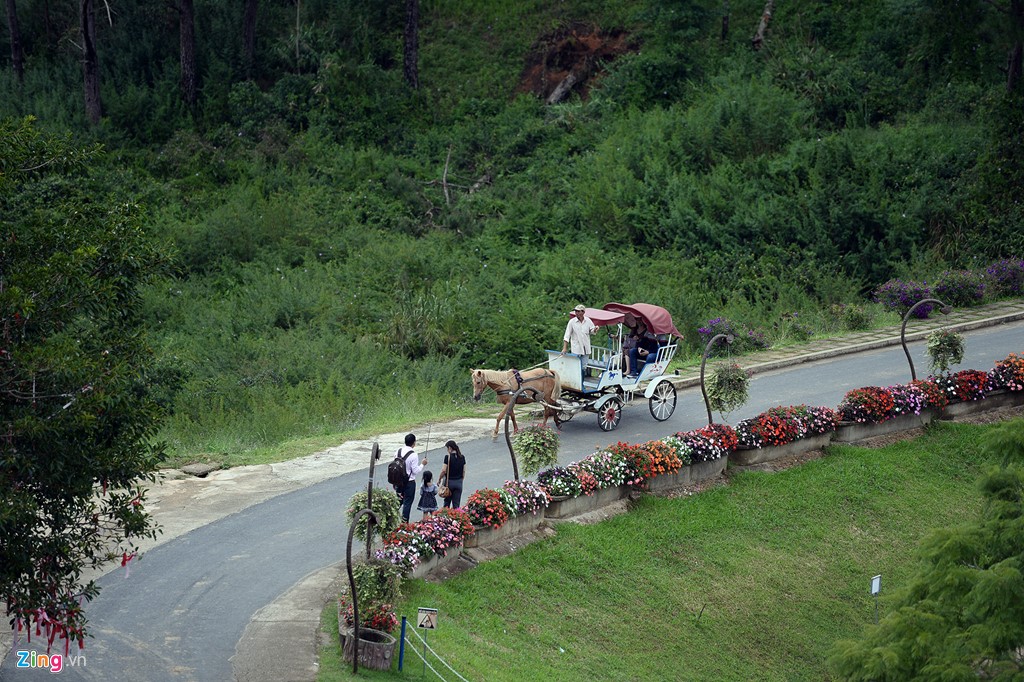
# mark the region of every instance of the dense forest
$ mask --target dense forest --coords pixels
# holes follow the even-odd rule
[[[578,302],[645,301],[668,307],[693,352],[699,325],[722,314],[764,328],[793,313],[813,317],[833,304],[861,301],[890,277],[929,278],[947,268],[973,267],[1024,252],[1020,189],[1024,184],[1024,86],[1020,83],[1024,0],[769,1],[549,0],[173,0],[8,0],[0,48],[0,120],[33,117],[33,128],[106,150],[87,165],[91,192],[141,205],[146,236],[172,263],[144,292],[144,322],[157,359],[150,386],[168,415],[163,432],[173,453],[221,453],[437,414],[467,399],[469,367],[532,366],[558,345],[568,310]]]

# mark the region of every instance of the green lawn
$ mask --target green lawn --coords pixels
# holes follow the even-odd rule
[[[985,427],[940,422],[920,438],[877,450],[836,445],[826,457],[783,472],[736,474],[729,484],[686,498],[643,497],[631,512],[593,526],[559,525],[557,535],[437,585],[419,580],[406,582],[406,600],[398,610],[413,619],[417,606],[440,608],[439,630],[430,634],[429,643],[469,680],[664,679],[699,680],[828,680],[827,658],[834,640],[857,635],[875,616],[869,589],[871,575],[884,576],[879,611],[913,567],[917,542],[933,527],[953,524],[977,511],[981,501],[974,484],[983,464],[977,443]],[[352,672],[333,649],[324,653],[321,680],[347,679]],[[420,677],[422,663],[407,654],[405,676]]]

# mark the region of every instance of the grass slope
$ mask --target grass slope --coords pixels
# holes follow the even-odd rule
[[[593,526],[561,525],[555,538],[528,546],[509,557],[488,563],[441,584],[411,581],[401,611],[412,618],[420,605],[440,608],[439,630],[429,636],[430,645],[468,679],[507,680],[595,679],[766,680],[818,680],[830,678],[825,662],[835,639],[854,636],[873,620],[874,605],[869,594],[870,576],[883,574],[880,613],[885,612],[887,598],[913,568],[917,543],[931,528],[954,524],[980,507],[975,481],[983,465],[977,443],[984,427],[941,422],[920,438],[876,450],[837,445],[826,457],[780,473],[742,473],[727,485],[685,498],[644,497],[630,513]],[[343,679],[350,673],[333,652],[325,652],[321,679]],[[422,664],[409,654],[406,671],[419,677]]]

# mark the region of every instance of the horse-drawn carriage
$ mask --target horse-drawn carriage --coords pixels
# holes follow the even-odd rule
[[[675,386],[665,374],[678,348],[677,339],[681,337],[668,311],[658,306],[642,303],[631,304],[609,303],[601,309],[587,308],[584,314],[598,327],[589,356],[548,350],[548,368],[557,373],[561,383],[561,392],[554,418],[557,425],[568,421],[582,410],[597,413],[599,427],[605,431],[614,430],[620,423],[622,408],[642,394],[648,401],[650,413],[657,421],[666,421],[674,413],[677,397]],[[634,376],[626,375],[623,344],[629,331],[624,322],[630,317],[643,324],[657,342],[657,348]],[[603,333],[607,341],[602,345],[599,340]]]
[[[622,408],[642,394],[648,401],[651,415],[658,421],[666,421],[674,412],[678,398],[674,384],[664,375],[678,348],[676,339],[681,337],[668,312],[659,306],[641,303],[631,305],[609,303],[601,309],[587,308],[584,314],[598,327],[590,354],[582,355],[548,350],[547,368],[499,371],[472,369],[474,399],[479,400],[485,388],[494,389],[500,402],[507,404],[496,421],[493,434],[496,438],[501,421],[508,415],[515,426],[514,404],[537,402],[543,406],[544,422],[551,415],[559,426],[582,411],[597,413],[599,427],[605,431],[614,430],[619,424]],[[626,375],[623,344],[628,330],[626,323],[630,317],[643,324],[657,349],[653,349],[635,376]],[[599,341],[603,336],[608,340],[602,345]]]

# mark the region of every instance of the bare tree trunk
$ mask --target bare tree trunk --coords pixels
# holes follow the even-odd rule
[[[1008,55],[1007,74],[1007,80],[1006,87],[1008,92],[1014,92],[1017,88],[1022,74],[1022,46],[1021,37],[1024,32],[1024,0],[1011,0],[1009,9],[1011,25],[1011,34],[1014,38],[1014,43]]]
[[[183,99],[190,112],[194,115],[197,101],[197,74],[195,50],[195,29],[193,0],[179,0],[179,20],[181,87]]]
[[[726,42],[728,37],[730,16],[729,0],[725,0],[723,4],[723,9],[721,31],[721,42]]]
[[[85,111],[88,119],[94,126],[99,123],[103,114],[103,110],[100,95],[100,81],[98,57],[96,50],[95,37],[95,20],[92,0],[80,0],[80,22],[83,44],[83,70],[85,105]]]
[[[764,45],[766,32],[771,18],[774,4],[773,0],[767,0],[764,9],[762,16],[752,41],[752,46],[754,50],[758,50]]]
[[[406,0],[406,19],[404,35],[404,74],[407,82],[411,88],[418,89],[419,85],[418,76],[418,35],[419,13],[419,0]]]
[[[243,48],[245,73],[247,79],[253,79],[255,68],[256,31],[258,0],[245,0],[243,20]]]
[[[559,83],[546,100],[546,104],[550,105],[558,103],[565,99],[571,93],[572,89],[581,79],[581,73],[584,73],[583,69],[579,70],[574,69]],[[583,74],[583,78],[587,77]]]
[[[1017,88],[1020,80],[1022,69],[1022,44],[1017,41],[1010,52],[1008,58],[1007,79],[1006,86],[1007,92],[1014,92]]]
[[[11,47],[12,64],[19,82],[22,83],[24,75],[24,56],[21,41],[21,36],[17,16],[15,0],[7,0],[6,5]]]

